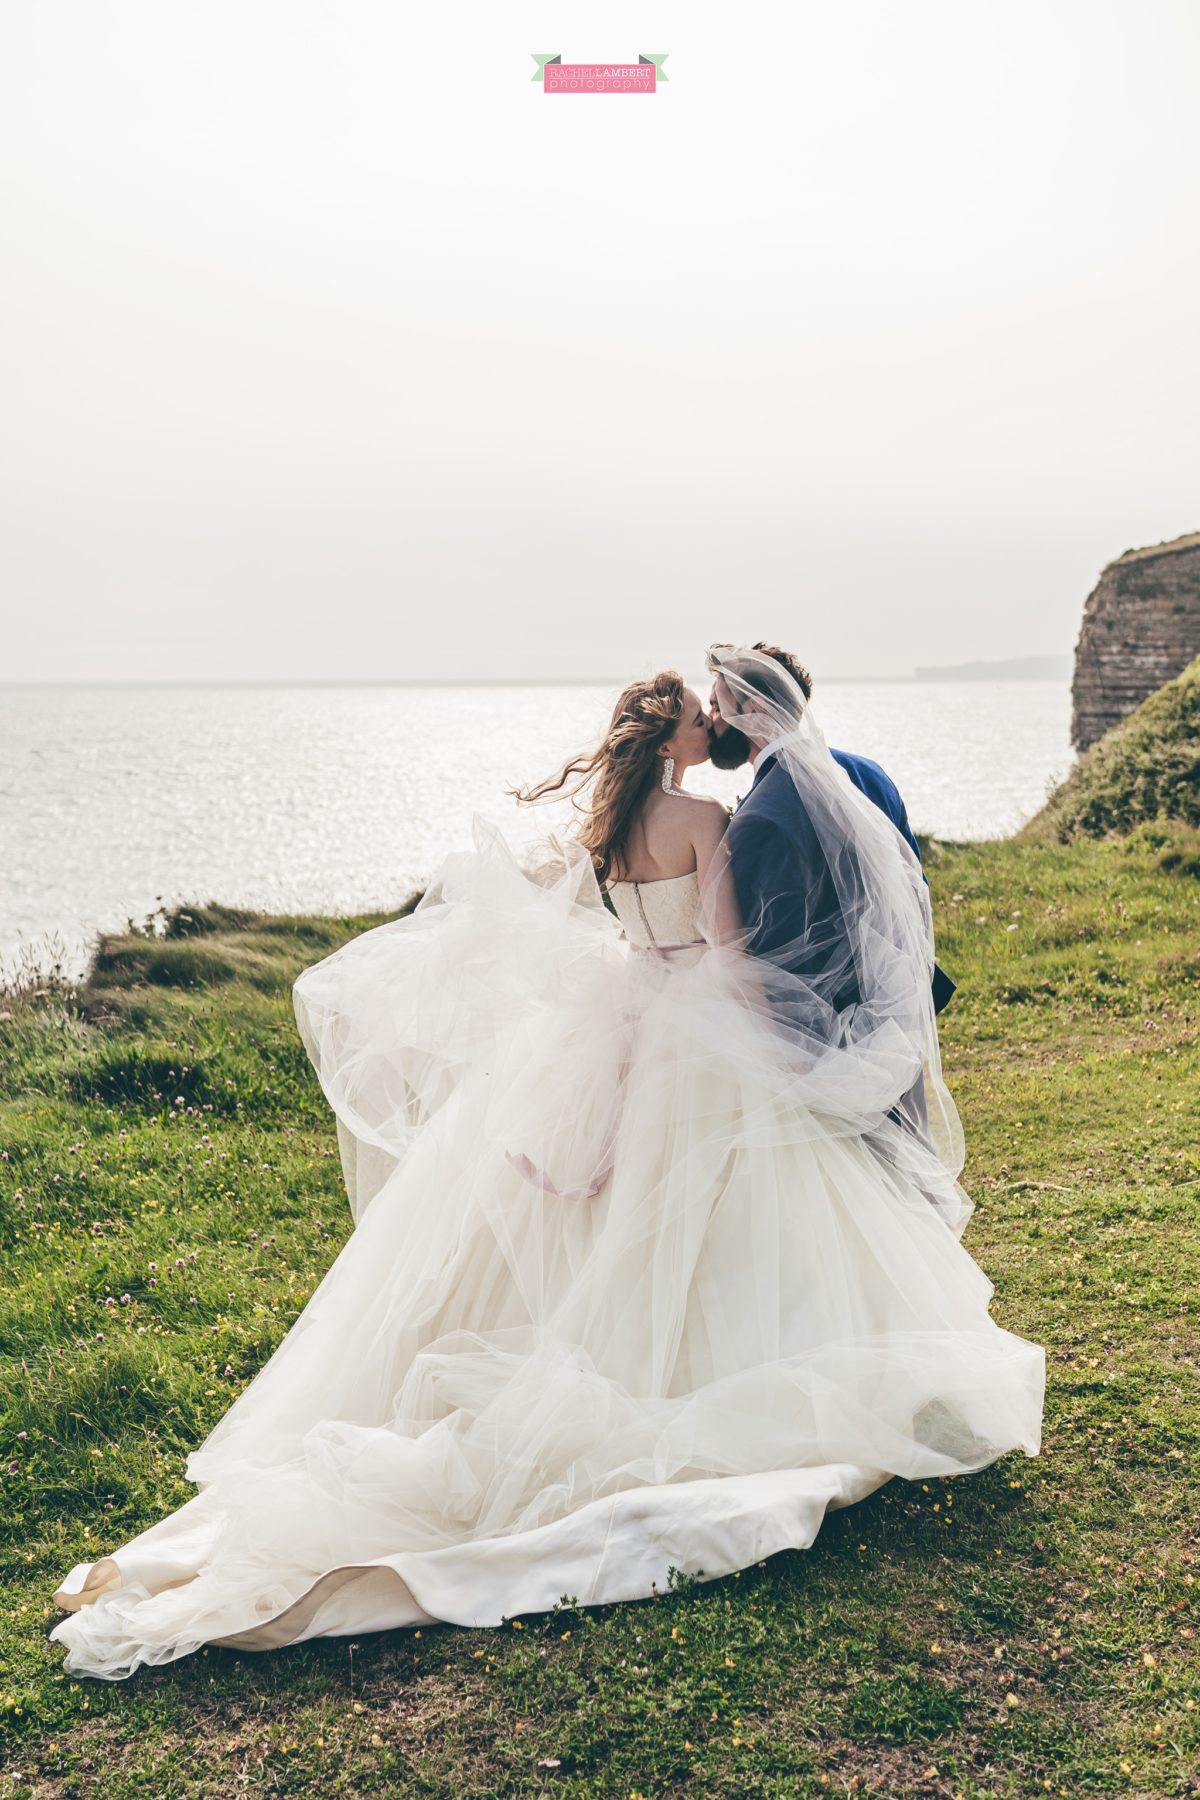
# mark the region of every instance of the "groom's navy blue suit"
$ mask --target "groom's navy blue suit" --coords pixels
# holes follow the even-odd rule
[[[838,1012],[861,999],[842,924],[840,906],[828,862],[798,790],[784,771],[777,771],[774,756],[761,757],[751,789],[736,809],[729,831],[730,862],[742,915],[752,933],[747,948],[765,957],[804,937],[807,974],[819,977],[825,971],[837,984],[828,1000]],[[920,853],[901,795],[884,770],[870,759],[834,749],[830,752],[852,781],[896,826],[920,860]],[[955,991],[955,985],[936,964],[933,975],[934,1009],[940,1011]]]
[[[911,829],[903,800],[895,784],[879,764],[868,758],[831,748],[830,754],[849,775],[854,784],[896,825],[920,861],[921,855],[917,840]]]

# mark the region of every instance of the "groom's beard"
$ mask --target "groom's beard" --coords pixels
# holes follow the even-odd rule
[[[753,751],[753,744],[747,736],[735,727],[726,724],[724,731],[719,734],[711,730],[709,736],[710,760],[718,770],[729,771],[739,768],[749,760]]]

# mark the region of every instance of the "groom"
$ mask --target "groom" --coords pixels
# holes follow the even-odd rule
[[[759,904],[766,895],[780,892],[779,859],[781,854],[801,867],[795,891],[804,891],[807,920],[827,922],[828,929],[816,933],[813,949],[834,967],[842,953],[836,921],[840,914],[829,867],[802,802],[791,780],[770,781],[774,759],[769,743],[757,741],[722,717],[715,684],[710,699],[710,756],[715,767],[730,771],[750,762],[755,772],[752,788],[736,810],[736,825],[730,830],[731,867],[745,917],[761,917],[755,948],[762,955],[800,935],[797,920],[774,917]],[[831,748],[830,754],[858,789],[890,819],[920,861],[920,851],[900,793],[880,765],[867,758]],[[813,678],[788,651],[759,642],[749,647],[776,662],[797,684],[807,700],[811,698]],[[957,986],[935,962],[932,979],[935,1012],[942,1011]],[[838,1011],[858,998],[852,969],[840,976],[845,991],[832,997]]]

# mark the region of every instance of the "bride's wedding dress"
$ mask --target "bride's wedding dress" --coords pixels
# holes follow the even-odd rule
[[[307,1638],[445,1621],[480,1627],[569,1598],[592,1604],[645,1597],[670,1585],[671,1569],[712,1578],[814,1540],[826,1510],[856,1501],[895,1475],[915,1480],[978,1469],[1010,1450],[1039,1451],[1044,1352],[991,1321],[992,1285],[958,1240],[969,1206],[955,1182],[931,1193],[829,1100],[829,1070],[782,1064],[770,1015],[747,999],[747,961],[700,942],[697,878],[615,885],[612,915],[579,857],[531,878],[498,839],[479,829],[475,850],[452,857],[416,913],[367,932],[303,973],[295,987],[297,1017],[338,1126],[356,1228],[282,1345],[187,1464],[198,1495],[125,1546],[73,1570],[56,1597],[69,1614],[53,1629],[73,1672],[115,1679],[213,1643],[263,1650]]]

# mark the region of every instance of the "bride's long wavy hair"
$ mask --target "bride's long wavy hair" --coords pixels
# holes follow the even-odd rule
[[[671,737],[683,710],[684,681],[676,671],[665,671],[650,679],[633,682],[619,695],[605,739],[594,751],[571,758],[557,774],[529,788],[508,790],[523,804],[531,804],[562,791],[584,816],[577,833],[578,840],[590,854],[598,882],[605,883],[620,862],[634,819],[663,766],[655,753]]]

